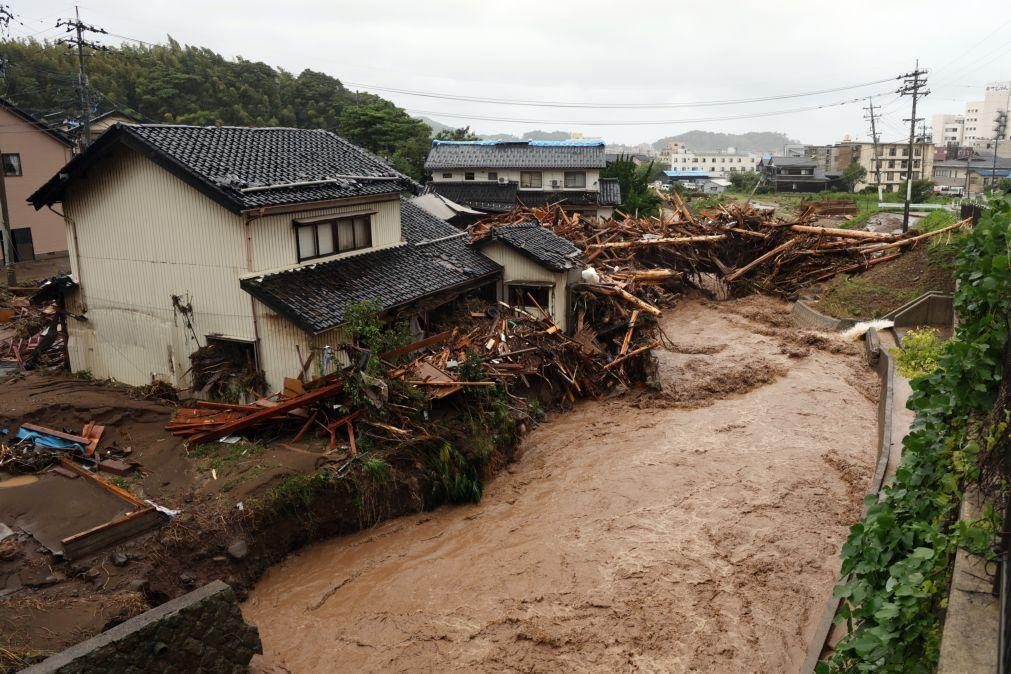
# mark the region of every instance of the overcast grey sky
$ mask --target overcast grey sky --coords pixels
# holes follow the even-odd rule
[[[238,55],[297,72],[308,67],[332,74],[351,88],[371,90],[368,85],[463,96],[557,103],[688,103],[744,99],[822,90],[885,79],[912,70],[916,59],[929,70],[930,95],[922,104],[923,117],[940,112],[962,112],[964,100],[981,98],[986,82],[1011,79],[1011,4],[997,0],[963,0],[957,3],[901,0],[783,0],[700,2],[636,0],[613,1],[521,0],[378,0],[356,2],[233,0],[81,0],[81,18],[119,35],[150,42],[164,41],[166,35],[234,57]],[[882,134],[886,140],[908,134],[909,100],[895,96],[896,81],[861,88],[776,101],[706,107],[639,109],[558,108],[476,103],[375,91],[411,111],[456,126],[469,125],[476,131],[521,133],[535,128],[574,130],[616,142],[643,142],[693,129],[730,132],[781,131],[806,143],[825,143],[868,135],[861,103],[746,119],[699,121],[832,104],[874,94],[884,109]],[[9,0],[15,13],[26,17],[13,35],[59,36],[51,27],[57,17],[72,15],[74,3],[62,0]],[[644,125],[614,123],[657,120],[665,123]],[[490,121],[481,117],[536,121]]]

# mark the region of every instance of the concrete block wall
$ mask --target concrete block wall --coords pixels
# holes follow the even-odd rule
[[[244,623],[234,591],[222,581],[215,581],[179,598],[172,600],[51,657],[23,671],[33,674],[54,673],[67,674],[113,672],[145,674],[167,672],[246,672],[253,654],[262,652],[257,627]]]

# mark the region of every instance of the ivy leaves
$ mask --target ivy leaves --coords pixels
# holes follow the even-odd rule
[[[954,304],[961,320],[956,332],[939,353],[935,370],[914,380],[909,406],[917,415],[911,431],[904,440],[903,459],[881,502],[869,496],[867,514],[853,528],[842,550],[842,572],[845,579],[834,591],[843,600],[838,619],[846,621],[849,629],[830,660],[819,663],[816,672],[895,672],[934,670],[940,643],[940,630],[951,563],[957,544],[982,553],[993,544],[995,530],[992,510],[978,522],[955,522],[965,483],[979,478],[977,439],[981,417],[993,406],[1002,376],[1002,359],[1011,307],[1011,209],[1006,203],[997,203],[969,236],[959,242],[961,249],[956,261],[956,275],[960,281]]]

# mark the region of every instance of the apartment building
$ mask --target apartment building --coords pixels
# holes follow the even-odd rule
[[[885,191],[896,192],[904,189],[908,171],[912,170],[912,179],[929,178],[933,175],[933,167],[935,148],[931,143],[924,142],[914,143],[911,158],[907,141],[881,143],[877,144],[877,166],[875,162],[875,145],[869,142],[856,142],[837,145],[835,155],[835,167],[840,171],[853,162],[860,164],[867,171],[864,179],[855,185],[855,189],[859,191],[869,186],[877,186],[877,170],[880,169],[880,182]]]
[[[939,114],[932,117],[933,135],[933,142],[939,146],[964,146],[976,151],[993,153],[995,134],[995,121],[999,112],[1008,112],[1011,108],[1011,81],[990,82],[986,87],[983,99],[966,102],[963,114]],[[1011,156],[1011,127],[1010,123],[998,144],[998,156]]]
[[[671,151],[669,162],[672,171],[703,171],[711,178],[727,178],[735,173],[742,172],[754,172],[756,166],[761,159],[761,155],[750,153],[740,153],[731,151],[711,153],[695,153],[683,145]]]

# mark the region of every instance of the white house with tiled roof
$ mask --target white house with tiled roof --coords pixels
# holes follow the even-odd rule
[[[448,141],[434,140],[424,168],[432,175],[427,189],[456,202],[487,213],[508,211],[519,205],[534,206],[557,202],[568,212],[606,218],[621,201],[620,189],[616,180],[600,177],[606,165],[605,143],[600,141]]]

